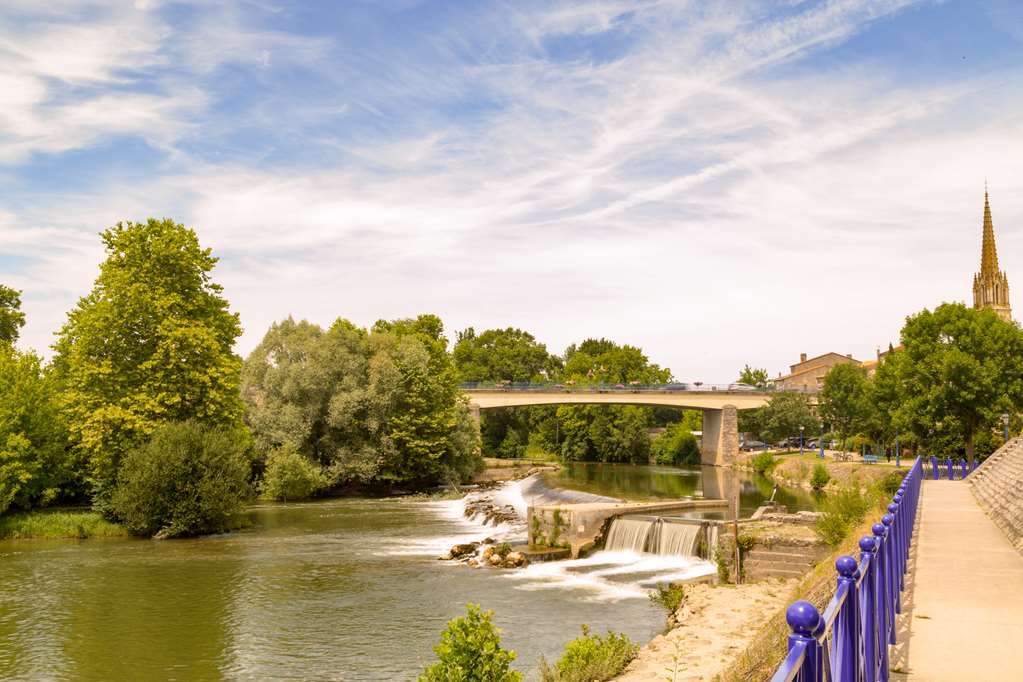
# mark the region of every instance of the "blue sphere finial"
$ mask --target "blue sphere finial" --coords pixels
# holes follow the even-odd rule
[[[790,605],[786,611],[786,620],[790,627],[793,633],[808,636],[812,636],[820,621],[820,615],[816,608],[810,603],[804,600],[799,600]]]
[[[860,549],[864,552],[871,552],[875,550],[876,545],[874,537],[870,536],[865,536],[860,539],[859,544]]]
[[[871,529],[874,535],[878,537],[883,536],[885,533],[886,527],[881,523],[874,523]]]
[[[842,555],[836,560],[835,565],[837,571],[842,577],[850,578],[854,576],[858,568],[858,564],[854,558],[847,555]]]
[[[891,526],[894,521],[894,516],[891,514],[884,514],[881,519],[884,526]]]
[[[894,514],[898,509],[898,503],[892,503],[887,506],[888,511],[892,514]]]

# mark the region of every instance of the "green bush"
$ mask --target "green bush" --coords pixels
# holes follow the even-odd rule
[[[685,599],[685,590],[684,585],[676,583],[658,585],[656,589],[648,596],[653,603],[665,608],[669,616],[675,613]]]
[[[232,518],[241,508],[248,495],[249,460],[246,455],[243,435],[233,431],[205,426],[193,421],[170,423],[157,430],[146,444],[127,453],[123,460],[117,486],[112,499],[112,508],[131,533],[144,536],[175,537],[221,532],[228,529]]]
[[[905,474],[901,472],[891,472],[877,482],[877,487],[886,498],[892,498],[898,490],[904,478]]]
[[[329,485],[330,481],[320,466],[301,454],[293,444],[286,444],[270,451],[267,456],[264,477],[259,489],[262,496],[272,500],[281,501],[308,499]]]
[[[442,634],[440,643],[434,649],[439,660],[427,668],[419,678],[419,682],[519,682],[522,673],[510,670],[510,664],[516,657],[515,652],[502,649],[500,645],[500,632],[492,623],[492,611],[483,612],[478,604],[467,604],[467,615],[451,620]]]
[[[751,463],[754,470],[759,474],[764,475],[775,463],[775,459],[772,453],[766,452],[761,452],[754,457]]]
[[[829,545],[836,546],[846,537],[853,526],[861,522],[873,505],[872,496],[862,494],[857,487],[849,487],[829,494],[822,505],[823,515],[816,525],[815,530],[820,538]]]
[[[823,490],[830,480],[831,478],[827,469],[823,464],[819,462],[814,466],[810,481],[811,487],[816,491]]]
[[[542,656],[540,660],[540,670],[542,682],[603,682],[619,675],[636,656],[639,649],[626,635],[609,631],[605,637],[590,634],[586,625],[582,627],[583,636],[568,643],[562,656],[552,668]]]
[[[698,465],[701,459],[698,441],[691,431],[680,422],[669,424],[664,433],[655,439],[651,446],[657,464],[673,466]]]

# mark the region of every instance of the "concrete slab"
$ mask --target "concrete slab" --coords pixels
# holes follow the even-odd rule
[[[917,680],[921,682],[966,681],[977,682],[1023,680],[1023,558],[977,504],[968,485],[963,481],[927,481],[923,483],[918,529],[902,615],[897,624],[900,643],[891,657],[892,679]]]

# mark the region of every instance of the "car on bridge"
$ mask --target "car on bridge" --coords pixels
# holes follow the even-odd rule
[[[752,385],[736,382],[738,383],[733,383],[728,386],[728,391],[755,391],[759,389]]]

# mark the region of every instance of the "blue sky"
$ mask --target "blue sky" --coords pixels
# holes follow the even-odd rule
[[[971,274],[978,266],[983,182],[989,182],[1001,260],[1012,285],[1023,286],[1023,3],[1012,1],[749,1],[602,0],[590,3],[361,1],[321,2],[5,1],[0,9],[0,281],[23,289],[28,322],[20,345],[45,352],[71,305],[89,289],[103,255],[96,233],[117,221],[170,216],[191,226],[222,259],[216,274],[246,328],[237,350],[247,354],[272,322],[290,314],[326,324],[339,315],[361,323],[430,311],[441,315],[450,330],[514,325],[530,330],[554,351],[592,334],[639,345],[682,380],[727,381],[747,361],[776,373],[803,353],[836,351],[864,358],[896,338],[904,315],[944,300],[968,300]]]

